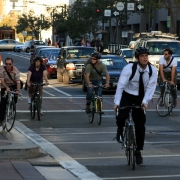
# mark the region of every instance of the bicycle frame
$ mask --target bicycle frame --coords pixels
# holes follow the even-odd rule
[[[97,113],[98,112],[97,105],[97,99],[99,99],[102,103],[102,98],[99,94],[99,91],[98,91],[101,86],[95,86],[93,87],[94,89],[92,97],[92,105],[95,113],[96,112]],[[102,108],[101,106],[101,110],[102,112]]]

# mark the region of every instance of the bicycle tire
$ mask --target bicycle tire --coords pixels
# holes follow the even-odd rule
[[[36,101],[36,105],[37,115],[39,122],[41,120],[41,116],[40,105],[40,97],[38,96]]]
[[[89,123],[93,123],[95,110],[94,111],[94,106],[92,105],[91,109],[91,113],[87,114],[89,115]]]
[[[129,145],[128,132],[128,126],[125,126],[124,137],[124,142],[125,150],[125,154],[127,158],[127,162],[129,166],[130,164],[130,152]]]
[[[156,110],[159,116],[164,117],[165,117],[171,113],[172,111],[172,95],[168,92],[167,94],[166,92],[164,96],[162,100],[162,97],[159,97],[159,98],[156,105]],[[163,99],[163,103],[161,105],[161,103]]]
[[[129,145],[130,155],[130,163],[132,166],[133,171],[135,168],[135,133],[134,132],[136,131],[134,131],[132,126],[130,126],[129,133],[130,141],[130,145],[129,143],[130,147]]]
[[[10,132],[14,125],[15,120],[16,116],[16,106],[14,102],[10,102],[10,104],[7,109],[6,118],[5,123],[7,124],[5,126],[7,131]]]
[[[30,111],[31,115],[31,119],[34,119],[35,117],[35,112],[36,110],[34,98],[31,98]]]
[[[97,102],[97,122],[99,126],[101,124],[102,116],[102,100],[98,98],[96,104]]]

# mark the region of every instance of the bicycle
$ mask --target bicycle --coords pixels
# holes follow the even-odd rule
[[[98,116],[97,121],[98,125],[102,124],[101,123],[102,117],[103,112],[102,114],[103,105],[102,102],[102,97],[100,97],[99,92],[99,90],[98,92],[99,88],[102,88],[107,89],[104,86],[100,85],[98,86],[92,86],[93,90],[94,89],[91,101],[91,108],[90,106],[91,112],[89,114],[89,122],[92,123],[93,123],[94,118],[94,114],[97,113],[97,118]]]
[[[30,85],[35,87],[36,88],[32,91],[34,91],[32,97],[31,96],[31,101],[29,109],[30,109],[31,118],[33,119],[35,118],[35,114],[37,110],[37,115],[39,122],[41,119],[41,105],[42,99],[40,97],[40,86],[44,86],[46,84],[42,83],[33,83]]]
[[[139,106],[132,105],[130,106],[126,106],[117,108],[117,115],[119,109],[123,109],[130,108],[129,115],[125,122],[125,125],[123,133],[122,142],[122,148],[125,148],[125,152],[127,159],[128,165],[132,165],[132,168],[134,171],[135,167],[135,161],[136,163],[135,153],[137,145],[136,144],[136,139],[135,128],[132,116],[132,109],[135,108],[143,108]],[[144,109],[144,113],[146,116],[146,112]]]
[[[174,98],[173,97],[171,93],[171,89],[174,90],[178,89],[177,88],[177,87],[175,84],[174,87],[171,87],[168,81],[163,84],[159,86],[165,86],[165,90],[163,96],[161,96],[159,97],[157,102],[156,105],[156,110],[159,116],[164,117],[171,114],[173,107]]]
[[[3,130],[5,129],[9,132],[10,132],[14,125],[15,120],[16,116],[16,103],[14,101],[14,97],[16,94],[17,96],[16,91],[19,91],[20,93],[20,90],[12,90],[14,91],[10,91],[8,94],[5,90],[5,93],[3,97],[6,98],[6,96],[8,96],[6,105],[6,109],[5,118],[3,122]],[[22,96],[21,92],[20,95],[19,93],[18,96]]]

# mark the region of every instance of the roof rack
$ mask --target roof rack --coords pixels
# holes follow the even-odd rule
[[[138,33],[134,33],[133,38],[163,38],[174,39],[178,39],[179,37],[175,34],[167,33],[163,33],[160,31],[152,31],[150,32],[144,32]]]

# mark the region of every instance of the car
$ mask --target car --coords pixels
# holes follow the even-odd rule
[[[133,59],[133,49],[127,48],[123,48],[125,49],[121,49],[117,50],[116,54],[117,54],[125,58],[127,62],[134,60]]]
[[[15,46],[17,45],[21,45],[23,44],[13,39],[2,39],[4,40],[0,40],[0,50],[9,51],[13,51]]]
[[[91,56],[91,54],[96,50],[92,47],[80,46],[63,46],[60,51],[59,56],[57,60],[57,81],[60,82],[64,82],[62,83],[67,84],[71,81],[81,81],[82,71],[84,64]]]
[[[58,53],[59,55],[60,49],[61,48],[44,48],[40,49],[38,54],[36,55],[42,58],[43,59],[43,63],[46,64],[48,61],[48,57],[51,53],[55,52],[53,53]]]
[[[30,60],[30,64],[32,64],[34,59],[37,55],[39,53],[40,49],[45,48],[55,48],[55,46],[38,46],[34,48],[31,53]]]
[[[180,84],[180,54],[174,54],[171,56],[177,59],[177,66],[176,68],[177,72],[177,85],[179,88]]]
[[[52,54],[51,52],[47,58],[48,61],[47,62],[45,65],[46,66],[48,78],[55,77],[57,76],[57,58],[59,54],[58,52],[52,52]]]
[[[19,52],[23,51],[28,53],[29,51],[30,53],[31,44],[32,40],[25,42],[24,44],[15,46],[14,49],[15,52]],[[45,42],[38,40],[34,40],[35,47],[44,45],[45,47]]]
[[[110,87],[106,90],[109,91],[115,91],[117,86],[118,80],[122,71],[122,70],[127,64],[127,62],[124,57],[116,55],[112,55],[108,54],[106,55],[102,55],[100,61],[106,65],[108,72],[110,76]],[[88,90],[87,89],[84,76],[85,68],[88,63],[86,63],[82,71],[82,89],[84,92]],[[106,82],[106,78],[103,74],[103,84],[107,83]],[[91,58],[87,61],[90,62],[91,62]]]
[[[175,34],[165,33],[160,32],[162,31],[153,31],[150,33],[143,33],[139,34],[140,38],[136,40],[135,46],[134,48],[134,52],[138,47],[143,46],[149,49],[149,62],[152,64],[159,70],[159,60],[160,58],[163,54],[164,49],[168,48],[172,49],[173,53],[176,54],[180,54],[180,41],[175,39],[179,38],[173,35]],[[135,60],[135,57],[133,57],[133,60]],[[134,53],[133,54],[134,56]]]

